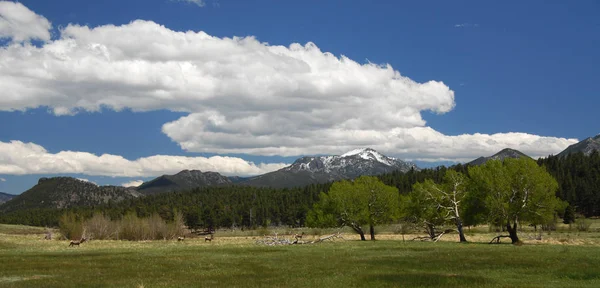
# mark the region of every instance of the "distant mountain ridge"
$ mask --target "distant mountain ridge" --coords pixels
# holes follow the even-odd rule
[[[261,186],[279,188],[303,186],[311,184],[322,183],[345,179],[350,179],[365,175],[377,175],[399,170],[405,172],[411,169],[419,169],[415,164],[386,156],[370,148],[363,148],[350,151],[341,155],[327,156],[305,157],[299,158],[292,164],[279,170],[251,178],[238,183],[242,185]]]
[[[0,205],[0,212],[37,208],[67,208],[77,206],[93,206],[107,203],[111,201],[117,202],[147,195],[187,190],[203,187],[230,185],[238,185],[261,186],[279,188],[302,186],[345,179],[350,179],[365,175],[377,175],[399,170],[404,172],[418,168],[415,164],[397,159],[385,156],[370,148],[352,150],[341,155],[329,156],[305,157],[299,158],[292,164],[282,169],[254,177],[227,177],[215,172],[204,172],[197,170],[185,170],[173,175],[163,175],[143,183],[139,187],[99,186],[93,183],[70,177],[40,178],[37,185],[15,197],[10,201]]]
[[[467,164],[467,165],[476,166],[481,165],[485,163],[490,160],[503,160],[507,158],[522,158],[520,157],[532,158],[527,155],[517,150],[509,148],[506,148],[502,150],[491,156],[487,157],[480,157],[468,163]]]
[[[557,155],[560,157],[564,157],[572,153],[582,152],[584,155],[588,156],[595,150],[600,152],[600,134],[593,137],[589,137],[575,144],[571,145]]]
[[[15,197],[17,196],[15,195],[2,192],[0,192],[0,204],[4,203],[10,200]]]
[[[93,183],[70,177],[55,177],[51,178],[40,178],[38,184],[7,202],[0,205],[0,212],[8,212],[16,210],[39,208],[67,208],[77,206],[93,206],[101,204],[105,204],[112,200],[116,202],[141,196],[135,189],[117,186],[99,186]]]
[[[234,183],[231,179],[216,172],[204,172],[197,170],[184,170],[174,175],[163,175],[154,179],[144,183],[136,188],[137,191],[145,195],[171,192],[202,187],[211,186],[226,185]],[[239,180],[235,178],[238,182],[244,180]]]

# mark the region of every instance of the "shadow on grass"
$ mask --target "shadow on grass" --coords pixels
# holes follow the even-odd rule
[[[402,287],[428,286],[435,287],[465,287],[463,286],[475,287],[490,284],[489,280],[483,277],[477,276],[469,276],[453,274],[417,273],[419,272],[412,273],[385,274],[377,274],[364,277],[365,283],[378,282],[384,284],[389,284],[393,283]]]
[[[407,247],[399,246],[394,250],[401,251],[422,252],[429,252],[437,250],[438,248],[434,246],[426,247]],[[390,251],[390,247],[370,247],[365,250],[376,252],[379,251]]]
[[[4,241],[0,241],[0,250],[10,250],[14,249],[18,247],[19,246],[13,243]]]
[[[596,271],[591,271],[587,270],[589,271],[579,271],[571,273],[567,273],[565,276],[570,279],[575,280],[596,280],[600,279],[600,274]]]

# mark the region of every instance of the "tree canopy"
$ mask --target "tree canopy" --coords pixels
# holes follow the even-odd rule
[[[375,240],[374,226],[391,221],[397,217],[399,198],[399,194],[397,189],[393,187],[385,185],[375,177],[371,176],[362,176],[352,181],[342,181],[334,183],[331,187],[328,194],[322,193],[319,201],[307,215],[307,225],[310,227],[335,227],[348,226],[361,236],[361,240],[365,240],[364,226],[369,226],[371,240]]]
[[[462,202],[468,193],[468,178],[462,173],[452,170],[446,170],[442,183],[436,183],[432,180],[428,179],[421,183],[414,184],[413,190],[405,200],[404,211],[407,216],[415,222],[419,222],[426,228],[427,232],[432,239],[437,237],[436,227],[450,222],[457,227],[460,242],[465,242],[467,241],[464,235],[462,217],[464,210]]]
[[[486,209],[488,222],[497,225],[505,225],[513,243],[518,243],[517,228],[519,222],[539,223],[553,218],[556,208],[561,203],[555,195],[558,185],[555,179],[542,167],[538,166],[536,162],[527,158],[513,159],[508,158],[502,162],[497,160],[489,161],[482,165],[469,168],[469,174],[483,198]]]

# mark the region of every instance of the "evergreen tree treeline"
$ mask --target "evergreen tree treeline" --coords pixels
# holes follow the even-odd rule
[[[559,187],[556,196],[574,206],[577,213],[580,213],[587,217],[600,216],[600,153],[595,149],[592,154],[586,157],[582,152],[569,154],[565,157],[553,156],[539,159],[538,164],[546,167],[549,173],[557,180]]]
[[[319,199],[320,192],[329,192],[332,183],[307,185],[306,187],[278,189],[242,186],[212,187],[198,188],[190,191],[160,194],[93,207],[78,207],[67,209],[37,209],[23,210],[0,214],[0,223],[21,224],[39,226],[57,226],[61,215],[67,212],[72,212],[84,218],[91,218],[96,211],[113,219],[120,219],[128,213],[134,212],[140,217],[147,217],[157,212],[165,220],[172,220],[176,211],[182,211],[188,226],[192,228],[209,228],[228,227],[251,228],[279,225],[294,227],[304,227],[307,213]],[[550,156],[537,161],[539,165],[545,166],[548,172],[557,180],[559,188],[556,196],[573,206],[576,212],[588,217],[600,215],[600,154],[596,151],[589,156],[579,153],[571,154],[566,157]],[[437,183],[442,183],[446,170],[451,169],[468,175],[468,166],[459,164],[448,168],[442,167],[419,170],[410,170],[404,173],[399,171],[377,176],[384,184],[396,187],[402,196],[411,192],[414,184],[430,179]]]

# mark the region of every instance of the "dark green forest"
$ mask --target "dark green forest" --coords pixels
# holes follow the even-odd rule
[[[586,156],[582,153],[572,153],[565,157],[553,156],[539,159],[538,164],[546,167],[548,172],[557,180],[559,187],[556,196],[574,206],[576,211],[586,217],[600,216],[600,153],[595,149],[590,156]]]
[[[179,192],[160,194],[92,207],[78,207],[66,209],[33,209],[16,211],[0,215],[0,223],[35,225],[33,226],[58,226],[60,216],[68,212],[73,212],[83,219],[91,217],[94,213],[99,212],[113,219],[119,219],[128,213],[134,213],[141,217],[147,217],[157,212],[164,220],[172,220],[176,212],[182,212],[187,225],[193,228],[237,227],[243,229],[281,225],[296,227],[304,227],[307,213],[318,200],[320,192],[328,192],[332,183],[327,183],[287,189],[260,188],[244,186],[208,187]],[[538,164],[546,167],[549,173],[558,180],[559,188],[556,196],[568,202],[579,213],[587,217],[600,216],[600,154],[596,151],[590,156],[585,156],[581,153],[575,153],[565,157],[551,156],[538,160]],[[385,184],[398,188],[399,193],[404,195],[412,190],[413,184],[429,179],[439,183],[442,179],[447,169],[452,169],[468,175],[467,166],[459,164],[448,168],[440,167],[431,169],[413,170],[403,173],[398,171],[378,176]]]

